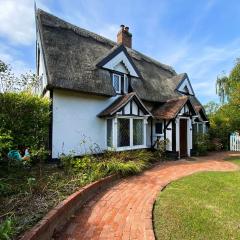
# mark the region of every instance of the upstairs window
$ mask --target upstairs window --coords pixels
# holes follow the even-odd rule
[[[129,81],[129,79],[127,75],[124,75],[124,93],[128,93]]]
[[[113,74],[113,80],[112,78],[113,82],[113,86],[116,92],[117,93],[121,93],[121,76],[117,74]]]

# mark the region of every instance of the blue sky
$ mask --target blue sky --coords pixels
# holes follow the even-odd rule
[[[236,58],[240,56],[240,34],[239,30],[240,20],[240,2],[236,0],[202,0],[198,1],[188,0],[130,0],[123,1],[97,0],[36,0],[37,6],[74,24],[100,34],[115,41],[120,24],[124,24],[130,27],[130,31],[133,35],[133,48],[161,62],[172,66],[178,73],[187,72],[197,95],[203,103],[218,99],[215,93],[215,83],[217,76],[224,71],[228,74],[234,64]],[[0,59],[12,65],[14,71],[18,74],[31,70],[35,72],[35,37],[34,14],[34,2],[30,0],[0,0]]]

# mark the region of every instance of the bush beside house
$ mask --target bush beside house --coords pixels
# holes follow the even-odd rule
[[[33,150],[37,150],[46,146],[48,141],[49,114],[50,104],[49,99],[39,97],[28,92],[14,93],[7,92],[0,94],[0,120],[1,124],[0,129],[0,144],[1,154],[6,156],[7,151],[11,149],[18,149],[19,146],[28,146]]]

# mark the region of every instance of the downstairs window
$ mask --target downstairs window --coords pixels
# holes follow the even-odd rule
[[[123,147],[130,146],[130,119],[123,118],[119,118],[118,121],[117,135],[118,137],[117,142],[117,146],[119,147]]]
[[[133,145],[143,145],[144,143],[144,129],[143,120],[141,119],[133,119]]]

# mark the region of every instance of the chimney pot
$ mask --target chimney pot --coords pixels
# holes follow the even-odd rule
[[[126,28],[123,24],[119,26],[121,27],[121,28],[117,35],[117,42],[118,44],[122,44],[127,47],[130,48],[132,48],[132,35],[129,31],[129,27],[126,26]]]

